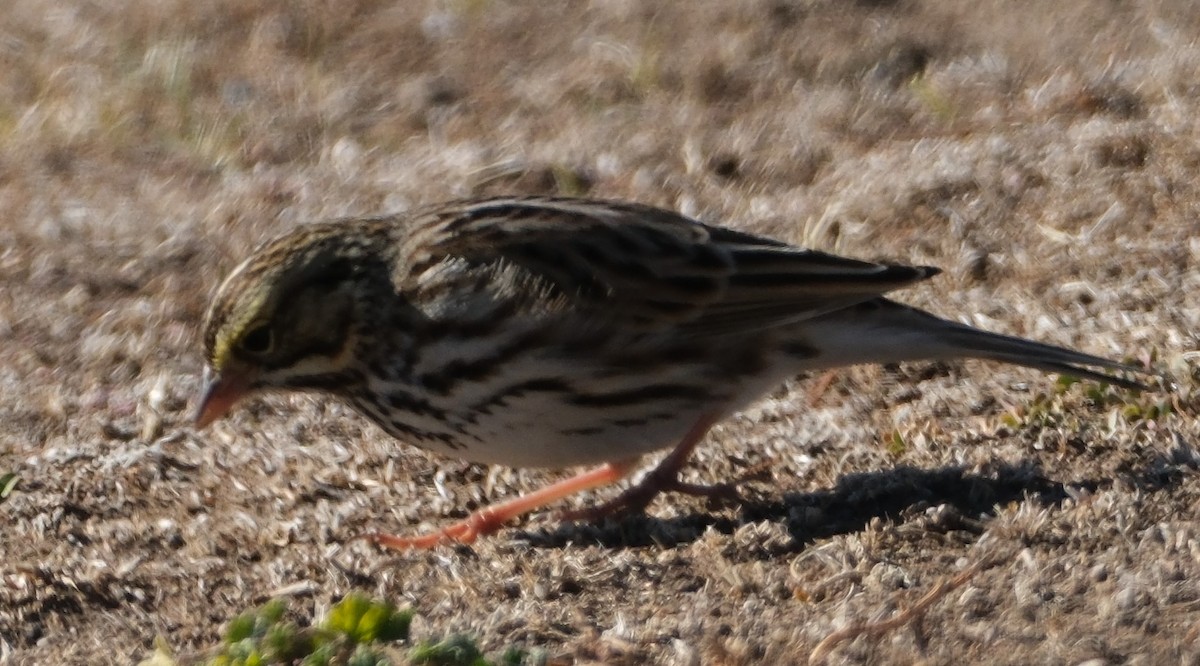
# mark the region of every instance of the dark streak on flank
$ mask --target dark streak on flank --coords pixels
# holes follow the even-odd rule
[[[560,379],[540,378],[525,381],[500,389],[488,398],[472,405],[462,411],[463,418],[470,423],[476,423],[480,415],[491,414],[493,408],[504,405],[508,400],[531,393],[553,393],[570,394],[573,390],[570,385]]]
[[[392,391],[387,394],[387,402],[392,410],[397,410],[417,415],[426,416],[439,420],[444,420],[447,415],[446,411],[435,406],[425,399],[406,393],[398,391]]]
[[[654,412],[644,416],[618,419],[611,421],[608,425],[618,428],[630,428],[644,425],[656,421],[675,419],[680,415],[674,412]],[[586,436],[599,434],[611,429],[603,425],[595,425],[559,430],[560,434]]]
[[[602,433],[605,429],[598,426],[586,427],[572,428],[560,430],[560,434],[567,436],[590,436]]]
[[[632,389],[608,393],[593,394],[581,393],[569,396],[567,402],[577,406],[602,408],[634,405],[640,403],[677,400],[695,402],[706,402],[712,399],[710,392],[701,387],[682,384],[653,384]]]
[[[404,422],[399,418],[392,417],[396,412],[429,415],[436,419],[445,419],[445,412],[417,398],[399,393],[392,393],[387,397],[392,410],[373,400],[367,395],[352,395],[351,399],[353,406],[362,414],[368,417],[392,436],[404,440],[409,440],[413,443],[436,441],[451,449],[461,449],[466,447],[456,435],[450,432],[429,430],[416,427]]]
[[[421,375],[417,380],[420,386],[432,393],[439,395],[447,395],[459,382],[479,382],[485,380],[495,371],[530,349],[536,347],[546,334],[541,330],[531,330],[498,347],[490,356],[476,359],[457,359],[442,366],[438,372]]]

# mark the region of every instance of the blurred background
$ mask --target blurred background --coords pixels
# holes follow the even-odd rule
[[[914,628],[839,648],[834,663],[1005,662],[1173,663],[1198,658],[1200,594],[1186,585],[1200,574],[1194,361],[1197,312],[1200,14],[1190,0],[977,0],[699,0],[691,1],[311,0],[8,0],[0,17],[0,433],[0,552],[0,663],[129,663],[150,655],[156,634],[186,655],[219,643],[222,626],[244,609],[283,593],[302,623],[354,588],[416,608],[418,636],[471,635],[492,655],[516,644],[563,663],[796,663],[837,627],[881,614],[971,562],[1005,554]],[[450,198],[503,193],[557,194],[637,200],[838,254],[941,266],[947,273],[900,297],[951,318],[1121,359],[1155,360],[1179,380],[1175,391],[1138,397],[984,364],[849,369],[827,379],[824,391],[793,384],[715,432],[696,464],[696,480],[718,480],[766,464],[743,506],[710,507],[691,499],[655,505],[650,518],[571,530],[542,515],[473,548],[396,558],[346,541],[369,528],[411,530],[543,483],[552,473],[481,467],[439,458],[393,442],[340,407],[300,397],[259,400],[210,433],[185,428],[202,361],[196,333],[212,288],[255,243],[306,221],[391,212]]]

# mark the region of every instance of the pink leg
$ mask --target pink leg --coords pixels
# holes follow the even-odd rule
[[[379,533],[368,534],[361,537],[384,547],[399,550],[432,548],[443,542],[453,541],[468,544],[474,542],[477,537],[495,532],[505,523],[548,504],[577,493],[619,481],[631,472],[636,464],[636,458],[626,461],[610,463],[505,502],[477,511],[461,521],[434,532],[408,537]]]
[[[566,520],[594,521],[607,516],[638,512],[644,510],[659,493],[671,491],[707,497],[728,497],[737,496],[733,484],[722,484],[710,486],[686,483],[679,480],[678,475],[696,447],[719,418],[714,415],[704,415],[688,432],[676,447],[651,471],[637,484],[629,488],[615,498],[596,507],[565,512],[560,516]]]

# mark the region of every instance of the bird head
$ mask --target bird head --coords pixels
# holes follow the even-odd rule
[[[387,279],[378,251],[382,239],[342,222],[308,226],[261,246],[226,278],[214,295],[202,328],[206,360],[203,389],[196,417],[197,427],[204,427],[225,415],[240,399],[269,389],[336,390],[354,363],[364,297],[371,280]]]

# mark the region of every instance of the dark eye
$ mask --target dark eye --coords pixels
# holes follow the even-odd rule
[[[261,354],[269,351],[273,344],[273,336],[269,327],[265,326],[259,326],[248,331],[242,338],[240,345],[243,350],[253,354]]]

